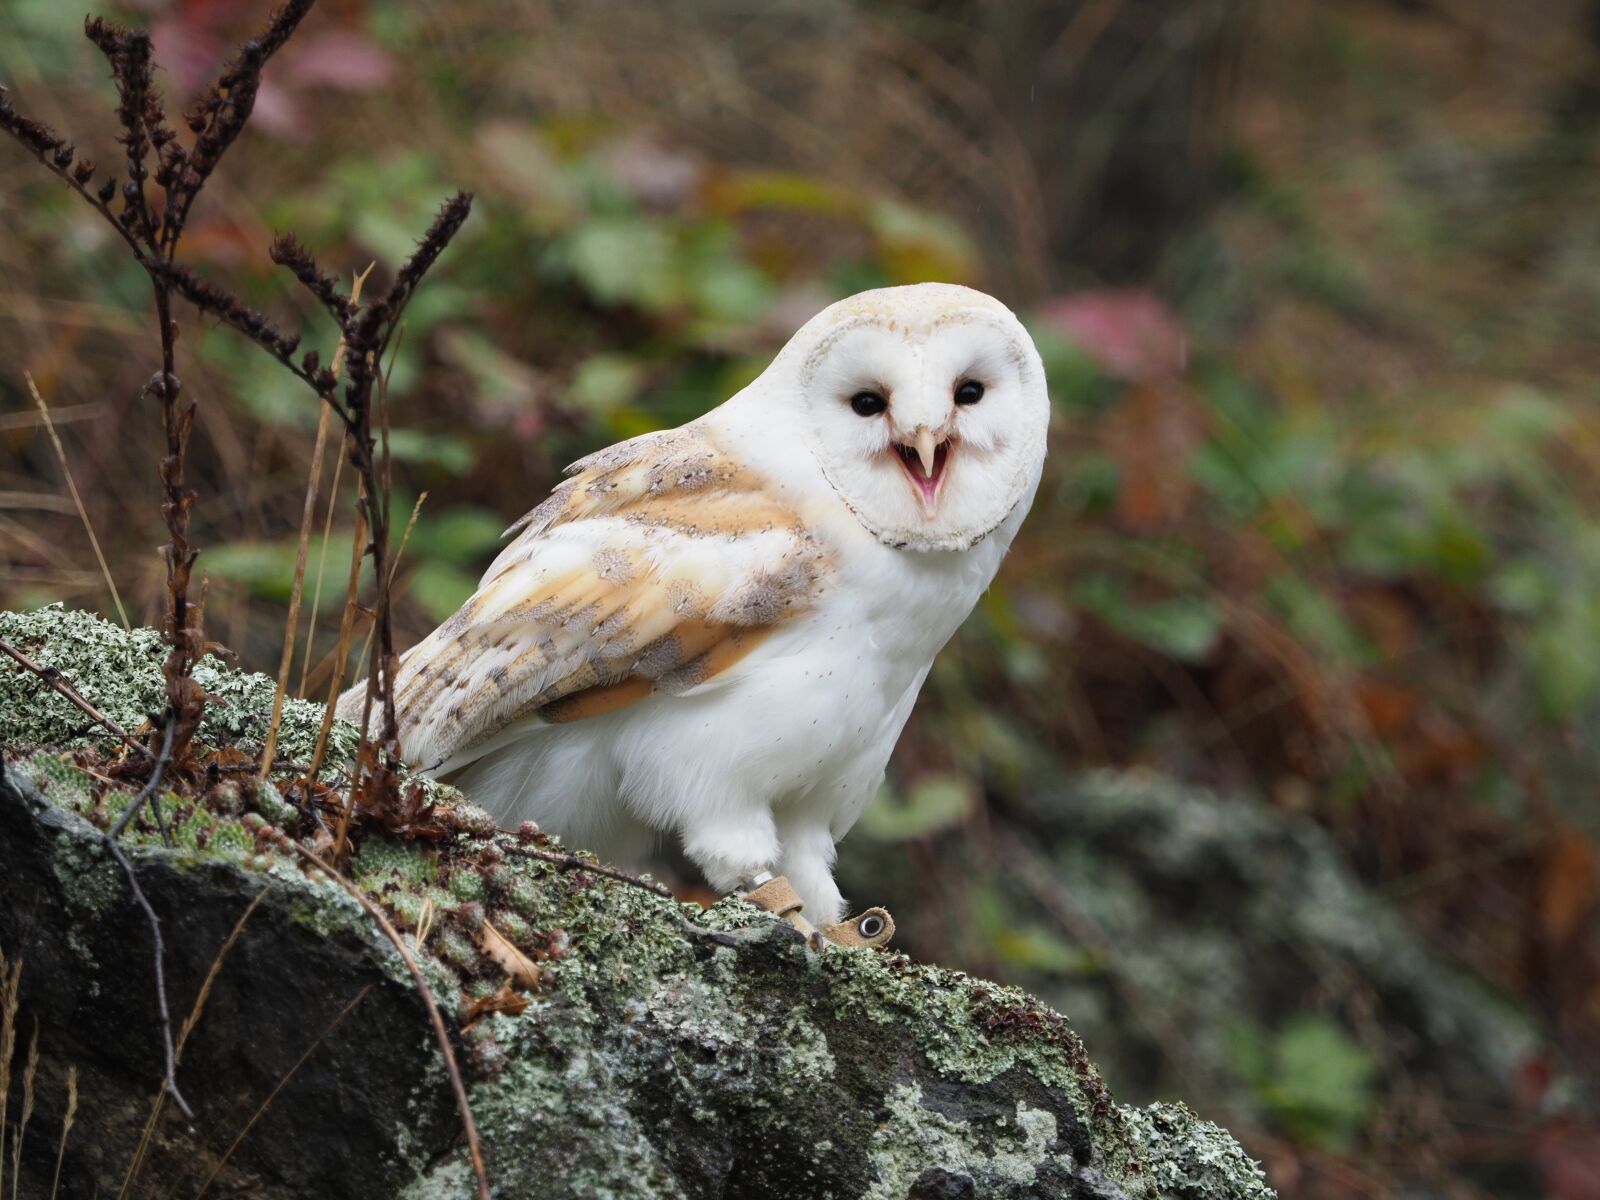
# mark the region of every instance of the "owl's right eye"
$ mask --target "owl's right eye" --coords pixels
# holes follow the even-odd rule
[[[853,410],[856,414],[864,418],[878,415],[887,410],[887,399],[879,393],[870,391],[861,391],[851,397],[850,403]]]

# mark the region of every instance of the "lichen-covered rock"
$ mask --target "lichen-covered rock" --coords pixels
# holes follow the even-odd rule
[[[732,899],[704,912],[630,883],[548,861],[548,844],[463,821],[444,845],[367,838],[350,871],[359,886],[388,906],[456,1030],[459,1050],[496,1195],[507,1197],[1032,1197],[1260,1200],[1273,1194],[1230,1136],[1179,1108],[1130,1109],[1115,1104],[1066,1020],[1024,994],[892,954],[837,949],[815,954],[789,926]],[[237,815],[169,796],[170,849],[143,820],[128,829],[127,849],[167,933],[168,989],[179,1019],[191,1010],[207,972],[253,896],[264,896],[221,965],[184,1055],[178,1079],[198,1118],[191,1128],[166,1107],[135,1193],[193,1195],[214,1170],[213,1195],[445,1198],[470,1195],[470,1177],[439,1055],[399,956],[337,883],[308,873],[258,812]],[[119,1191],[161,1074],[148,930],[98,832],[127,798],[91,780],[71,758],[43,748],[11,757],[0,791],[0,948],[23,961],[23,1023],[40,1022],[36,1128],[59,1129],[67,1066],[79,1068],[81,1097],[61,1194]],[[481,942],[485,927],[515,946],[539,975],[524,1011],[471,1018],[506,979]],[[50,1137],[28,1138],[23,1182],[46,1193],[54,1158]],[[0,713],[0,739],[16,747],[16,731]]]
[[[27,613],[0,611],[0,637],[18,647],[39,665],[59,668],[92,705],[130,731],[139,727],[166,702],[161,666],[168,652],[156,630],[145,628],[125,629],[83,611],[68,610],[57,604]],[[114,746],[114,738],[88,721],[82,712],[8,658],[0,658],[0,740],[11,745],[76,745],[89,738]],[[264,745],[276,682],[266,675],[234,671],[211,655],[196,665],[195,678],[213,699],[199,737],[211,743]],[[278,739],[278,757],[290,761],[309,762],[323,718],[323,705],[291,697],[285,701]],[[329,740],[331,761],[348,761],[356,751],[360,731],[348,721],[336,720]]]

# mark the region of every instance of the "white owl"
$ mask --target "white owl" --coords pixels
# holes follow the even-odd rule
[[[770,873],[788,878],[808,918],[823,924],[840,918],[844,903],[832,875],[836,845],[871,800],[933,660],[991,582],[1040,484],[1050,410],[1042,365],[1029,335],[1008,308],[981,292],[941,283],[869,291],[829,306],[800,329],[758,380],[707,414],[677,429],[637,437],[579,460],[553,494],[507,532],[518,532],[458,612],[402,658],[396,681],[402,744],[409,761],[454,782],[507,825],[526,819],[617,862],[637,862],[662,835],[674,836],[714,889],[726,892]],[[358,712],[361,686],[345,696],[343,711]]]

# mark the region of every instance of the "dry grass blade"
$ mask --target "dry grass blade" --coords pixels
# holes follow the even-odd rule
[[[389,569],[388,579],[391,589],[398,571],[399,564],[419,516],[421,508],[430,494],[424,490],[418,497]],[[362,649],[357,661],[363,662],[368,660],[376,625],[369,625]]]
[[[390,566],[389,579],[391,587],[397,573],[400,560],[404,552],[418,519],[422,507],[430,494],[426,491],[422,491],[419,495]]]
[[[58,409],[52,413],[46,410],[42,418],[25,412],[0,415],[0,432],[30,428],[39,424],[61,425],[100,419],[107,413],[107,405],[99,403],[73,405]]]
[[[268,730],[262,755],[259,776],[263,782],[270,776],[294,652],[308,552],[310,531],[313,523],[332,409],[324,404],[321,411],[309,472],[282,651]]]
[[[332,409],[330,405],[322,405],[305,496],[288,614],[277,682],[267,736],[261,760],[260,777],[264,782],[270,775],[292,663],[305,575],[310,533],[314,518]],[[355,278],[349,304],[358,305],[363,285],[374,266],[370,265]],[[345,353],[346,341],[341,337],[331,368],[334,378],[338,378]]]
[[[181,1029],[174,1048],[174,1066],[179,1059],[188,1038],[198,1023],[225,960],[237,942],[246,924],[266,895],[264,889],[257,893],[236,921],[228,936],[214,957],[188,1016]],[[138,1144],[125,1174],[118,1196],[122,1200],[128,1196],[146,1158],[155,1127],[170,1089],[162,1088],[154,1098]]]
[[[329,492],[321,546],[319,550],[319,561],[302,661],[302,669],[296,694],[303,698],[306,696],[315,638],[322,586],[325,575],[327,551],[331,536],[333,517],[337,503],[344,456],[336,455],[334,477]]]
[[[6,1118],[10,1088],[11,1064],[15,1049],[16,1017],[19,1004],[22,963],[20,959],[8,965],[4,952],[0,949],[0,1195],[4,1187]]]
[[[67,1104],[60,1136],[51,1193],[51,1200],[55,1200],[58,1194],[65,1147],[74,1122],[78,1104],[77,1069],[76,1064],[68,1068],[67,1079]]]
[[[489,1200],[490,1195],[480,1142],[464,1084],[451,1044],[448,1030],[420,967],[397,931],[378,906],[352,882],[330,864],[298,843],[291,843],[292,848],[305,859],[337,881],[367,912],[394,946],[411,974],[431,1021],[461,1116],[475,1174],[479,1200]]]
[[[129,629],[130,625],[124,606],[99,542],[68,465],[63,445],[56,431],[47,406],[31,374],[24,370],[24,376],[30,393],[39,410],[45,428],[54,448],[73,502],[90,541],[96,559],[116,607],[124,629]]]
[[[195,1200],[202,1200],[205,1194],[249,1132],[299,1070],[323,1042],[365,997],[374,985],[369,984],[362,987],[305,1050],[277,1083],[269,1094],[253,1112],[212,1169],[196,1194]]]
[[[414,937],[416,945],[420,948],[424,946],[432,927],[435,915],[434,903],[431,896],[425,896]]]
[[[39,1025],[35,1017],[27,1062],[23,1078],[23,1104],[12,1150],[12,1200],[17,1200],[19,1194],[22,1152],[25,1132],[32,1116],[35,1099],[34,1089],[39,1059],[38,1055]]]
[[[347,666],[349,649],[356,612],[362,560],[365,552],[366,526],[363,507],[358,506],[353,541],[351,565],[338,645],[323,719],[307,776],[314,780],[319,773],[325,759],[328,739],[331,732],[339,694]]]

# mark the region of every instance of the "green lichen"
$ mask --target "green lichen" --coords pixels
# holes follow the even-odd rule
[[[90,703],[129,731],[137,730],[165,706],[162,664],[167,652],[158,631],[142,628],[126,630],[95,615],[54,604],[28,613],[0,612],[0,635],[41,665],[57,667]],[[0,712],[4,712],[8,745],[61,747],[94,744],[110,749],[116,740],[48,686],[8,658],[0,658]],[[235,671],[212,655],[195,665],[194,678],[213,698],[198,736],[204,745],[259,747],[265,742],[276,684],[269,676]],[[289,697],[280,720],[277,757],[288,762],[310,761],[323,718],[323,705]],[[359,730],[349,722],[336,719],[329,739],[328,760],[333,765],[352,761],[359,741]]]
[[[1053,1114],[1017,1104],[1014,1117],[992,1139],[993,1150],[985,1150],[972,1127],[929,1108],[918,1085],[897,1087],[886,1100],[891,1116],[873,1134],[871,1152],[878,1178],[866,1195],[867,1200],[902,1200],[906,1180],[915,1180],[931,1162],[952,1176],[963,1176],[973,1184],[972,1195],[995,1195],[1010,1185],[1025,1188],[1037,1182],[1042,1168],[1054,1166],[1070,1175],[1075,1165],[1070,1155],[1050,1150],[1057,1141],[1057,1124]]]
[[[1129,1110],[1113,1105],[1066,1020],[1025,994],[886,952],[810,949],[786,924],[742,901],[726,900],[704,912],[642,887],[538,859],[479,810],[455,810],[456,836],[431,846],[366,835],[350,869],[356,882],[390,909],[442,1010],[455,1015],[505,981],[471,934],[484,918],[540,964],[541,984],[520,1016],[489,1015],[462,1038],[474,1112],[499,1194],[632,1198],[692,1197],[739,1186],[781,1194],[900,1198],[930,1169],[979,1196],[1109,1195],[1168,1200],[1260,1200],[1269,1195],[1255,1166],[1224,1133],[1180,1109]],[[244,889],[274,888],[274,915],[329,941],[362,943],[390,979],[413,986],[400,956],[338,882],[312,875],[271,838],[255,838],[262,820],[231,795],[222,804],[169,803],[176,846],[167,849],[147,821],[130,826],[124,840],[136,867],[227,862],[244,871]],[[54,638],[69,648],[54,659],[130,724],[161,697],[159,639],[57,609],[24,617],[0,613],[0,635],[26,641],[42,658]],[[123,882],[85,819],[98,803],[85,774],[55,754],[36,752],[17,766],[72,816],[52,865],[73,905],[93,914],[123,897]],[[218,697],[211,736],[251,739],[272,693],[269,679],[232,674],[217,664],[203,685]],[[463,1152],[436,1162],[436,1148],[413,1139],[410,1111],[396,1111],[393,1154],[415,1161],[410,1200],[456,1197],[469,1190]],[[59,713],[0,730],[0,739],[63,745],[79,734],[82,719]],[[312,704],[285,727],[284,756],[306,755],[322,711]],[[0,670],[0,695],[38,699],[37,683]],[[107,785],[99,795],[100,820],[125,808],[131,790]],[[422,1057],[417,1088],[446,1088],[436,1052]],[[83,653],[121,654],[120,666],[106,676],[84,669]],[[295,828],[292,812],[274,812],[270,795],[263,813],[278,828]]]
[[[298,815],[295,807],[286,800],[276,786],[271,781],[258,781],[253,788],[251,802],[254,808],[265,820],[276,826],[282,826],[291,822]]]
[[[474,870],[454,872],[450,877],[448,883],[449,890],[457,899],[467,901],[481,901],[486,898],[487,891],[485,882],[481,874]]]
[[[1142,1109],[1123,1106],[1123,1113],[1142,1153],[1146,1174],[1162,1200],[1212,1200],[1218,1196],[1234,1200],[1270,1200],[1276,1194],[1267,1185],[1263,1170],[1224,1129],[1202,1119],[1181,1104],[1154,1104]]]
[[[354,879],[370,892],[393,884],[415,889],[432,882],[438,878],[437,858],[424,847],[385,836],[378,835],[366,838],[352,868]]]

